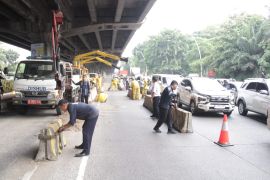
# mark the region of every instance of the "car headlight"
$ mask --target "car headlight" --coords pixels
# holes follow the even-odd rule
[[[15,97],[17,98],[21,98],[22,97],[22,93],[20,92],[15,92]]]
[[[54,93],[49,93],[47,97],[49,99],[55,99],[56,94]]]
[[[200,96],[198,98],[198,102],[202,103],[206,103],[209,102],[208,97]]]

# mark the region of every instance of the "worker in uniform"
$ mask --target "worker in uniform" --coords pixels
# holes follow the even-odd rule
[[[172,128],[172,116],[171,111],[174,106],[175,108],[175,102],[173,102],[173,100],[176,96],[176,93],[174,92],[177,88],[178,84],[177,81],[173,80],[170,85],[164,89],[161,95],[159,106],[159,119],[155,127],[154,126],[154,131],[157,133],[161,133],[161,130],[159,129],[164,122],[166,122],[168,127],[168,134],[175,134],[175,133]]]
[[[139,100],[140,98],[140,87],[138,81],[136,81],[133,77],[132,80],[131,84],[132,94],[132,99],[135,100]]]
[[[159,104],[160,100],[161,90],[160,86],[158,82],[158,78],[155,76],[153,76],[152,79],[151,94],[153,106],[153,115],[150,117],[155,118],[159,118]]]
[[[90,84],[86,76],[87,75],[83,75],[83,80],[82,80],[75,84],[80,86],[81,100],[81,102],[83,102],[87,104],[88,104],[89,100],[90,88]]]
[[[56,86],[55,90],[59,91],[58,92],[59,99],[62,99],[63,97],[64,92],[65,90],[64,83],[59,77],[59,73],[56,73],[55,76]]]
[[[89,156],[90,152],[92,137],[94,132],[95,126],[99,116],[99,110],[92,105],[81,103],[70,103],[66,100],[63,99],[59,101],[58,105],[60,109],[64,112],[68,111],[70,115],[70,119],[68,123],[63,126],[59,128],[59,132],[61,132],[72,126],[76,123],[76,119],[84,120],[83,129],[82,128],[83,141],[81,145],[77,146],[75,146],[75,149],[83,149],[82,153],[76,154],[75,153],[75,157]]]

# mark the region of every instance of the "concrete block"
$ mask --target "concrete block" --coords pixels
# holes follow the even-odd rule
[[[192,114],[184,109],[176,108],[177,109],[173,109],[172,112],[173,124],[174,128],[181,132],[182,133],[191,133],[193,132],[192,119]]]
[[[144,98],[144,101],[143,106],[145,107],[152,112],[153,112],[153,104],[151,99],[152,99],[150,95],[146,95]]]
[[[39,148],[38,152],[35,159],[36,161],[47,160],[57,160],[59,155],[62,153],[62,149],[66,146],[66,141],[62,131],[61,133],[58,133],[58,130],[63,124],[61,119],[58,119],[58,120],[51,123],[45,128],[41,130],[39,135],[38,137],[40,141]]]

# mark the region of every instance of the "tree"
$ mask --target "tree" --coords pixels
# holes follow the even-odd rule
[[[0,49],[0,69],[4,69],[2,68],[7,67],[11,70],[9,71],[15,71],[16,65],[17,63],[16,62],[19,56],[19,55],[16,51],[9,49],[10,50],[5,50],[1,48]]]

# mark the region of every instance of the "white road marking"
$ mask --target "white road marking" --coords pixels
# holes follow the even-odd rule
[[[36,165],[33,170],[26,172],[23,177],[22,180],[30,180],[33,175],[37,169],[39,167]]]
[[[89,157],[90,156],[86,156],[82,157],[81,163],[79,168],[79,172],[77,177],[76,180],[83,180],[84,178],[85,171]]]

